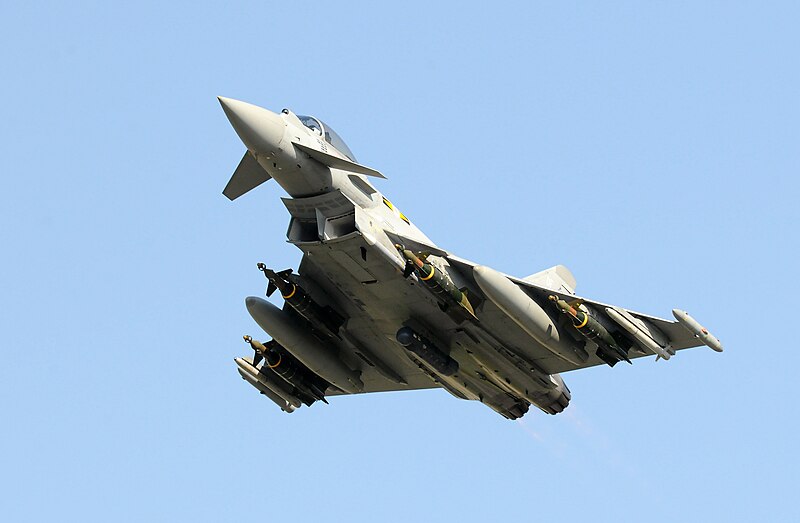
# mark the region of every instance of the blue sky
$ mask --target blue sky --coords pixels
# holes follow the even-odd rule
[[[0,7],[2,62],[0,131],[3,201],[0,207],[0,327],[3,364],[0,368],[0,513],[5,521],[216,521],[233,519],[363,521],[546,519],[610,521],[797,520],[798,416],[796,326],[800,111],[798,8],[793,2],[510,2],[501,6],[474,2],[405,2],[390,8],[367,1],[339,6],[293,3],[50,3],[33,1]],[[255,262],[296,268],[301,253],[284,242],[288,218],[272,183],[231,204],[220,193],[244,151],[215,99],[217,94],[318,116],[335,127],[362,162],[389,176],[378,188],[443,248],[520,277],[561,262],[574,271],[580,294],[667,318],[672,307],[686,308],[723,340],[725,354],[695,348],[663,363],[650,360],[563,375],[574,396],[566,413],[553,417],[532,411],[519,422],[509,422],[479,404],[458,401],[442,391],[339,398],[287,416],[239,378],[232,358],[246,353],[241,334],[264,337],[245,311],[243,298],[264,292]]]

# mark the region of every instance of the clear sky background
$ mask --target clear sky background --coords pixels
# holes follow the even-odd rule
[[[2,196],[0,207],[0,519],[7,521],[581,521],[797,521],[798,447],[798,204],[800,164],[800,11],[795,2],[443,2],[361,3],[261,2],[31,2],[6,2],[0,9],[0,168]],[[301,252],[284,242],[288,216],[273,182],[231,203],[220,193],[245,150],[216,102],[217,94],[318,116],[344,137],[360,161],[388,175],[377,187],[444,249],[521,277],[561,262],[576,274],[579,294],[668,318],[673,307],[685,308],[723,340],[723,355],[704,348],[682,352],[668,362],[647,360],[565,374],[574,399],[566,412],[553,418],[534,410],[517,423],[439,390],[344,397],[287,416],[238,377],[233,357],[248,354],[241,335],[264,337],[245,310],[244,297],[263,294],[264,280],[254,264],[296,268]]]

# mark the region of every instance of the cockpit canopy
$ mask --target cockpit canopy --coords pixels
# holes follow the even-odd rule
[[[356,162],[356,160],[352,152],[338,134],[331,128],[318,119],[310,116],[297,115],[298,119],[308,128],[326,140],[330,144],[350,159],[351,161]]]

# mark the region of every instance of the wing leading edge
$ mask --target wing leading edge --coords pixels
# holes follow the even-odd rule
[[[502,275],[520,288],[540,306],[559,299],[575,305],[612,330],[620,333],[630,344],[629,359],[655,355],[660,359],[669,359],[676,351],[705,344],[717,351],[723,350],[721,344],[701,326],[683,311],[674,308],[673,313],[678,321],[673,321],[642,313],[579,296],[574,293],[576,282],[571,272],[565,267],[560,265],[524,278]],[[442,257],[470,283],[475,284],[473,288],[480,288],[474,277],[475,269],[482,266],[452,254],[438,247],[422,244],[418,241],[391,234],[396,242],[412,245],[414,249]],[[566,361],[543,353],[542,364],[551,372],[563,372],[603,364],[603,360],[592,356],[583,361]],[[499,324],[498,320],[504,316],[501,311],[495,310],[487,299],[483,315],[479,315],[487,328],[496,332],[502,332],[508,329],[507,323]]]

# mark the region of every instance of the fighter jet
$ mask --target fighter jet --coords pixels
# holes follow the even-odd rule
[[[674,322],[577,296],[575,276],[561,264],[520,279],[462,258],[436,245],[370,181],[383,176],[379,171],[358,163],[352,151],[331,127],[314,117],[297,115],[286,108],[279,113],[221,96],[218,101],[247,150],[223,192],[232,201],[272,178],[289,196],[281,199],[289,214],[288,241],[304,253],[298,269],[275,270],[260,262],[256,265],[266,279],[268,297],[278,290],[283,298],[283,309],[260,297],[247,297],[244,304],[254,321],[273,339],[261,342],[245,334],[254,356],[235,358],[240,376],[287,413],[334,396],[374,392],[440,388],[461,399],[478,401],[513,421],[527,413],[531,405],[550,415],[564,411],[572,396],[560,373],[598,365],[611,366],[643,357],[669,360],[678,350],[703,345],[721,353],[721,342],[685,312],[673,308]]]

